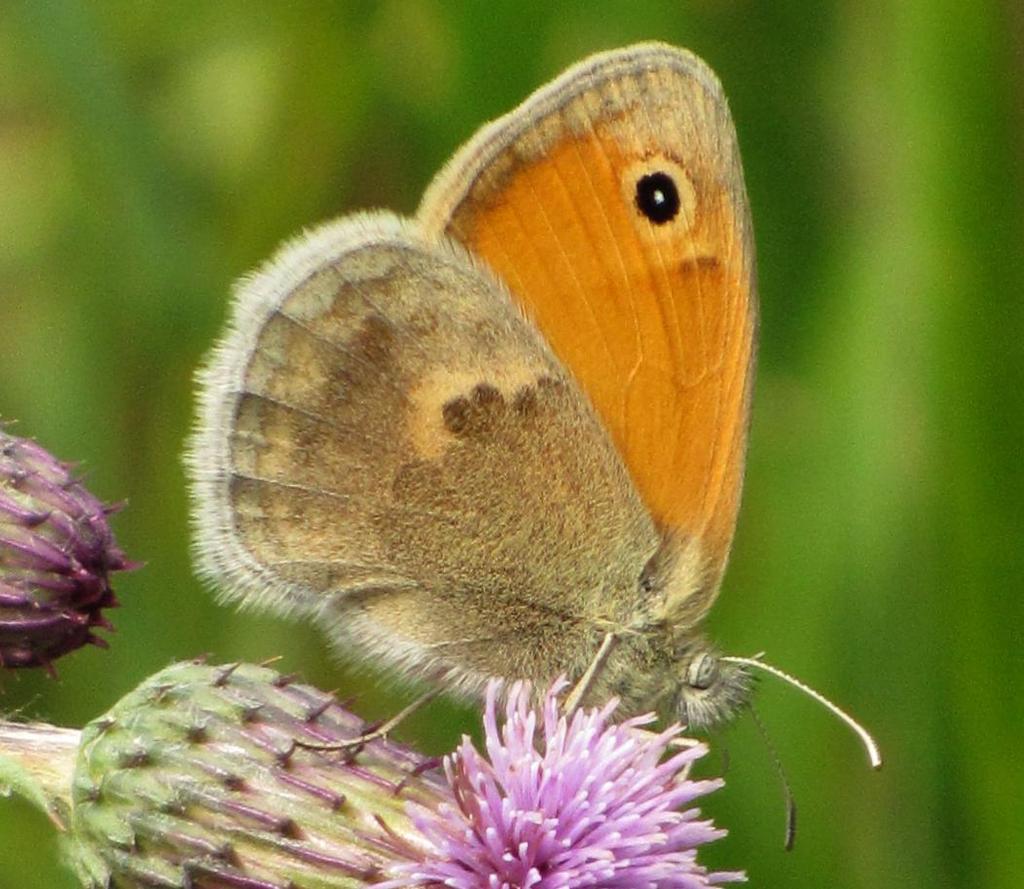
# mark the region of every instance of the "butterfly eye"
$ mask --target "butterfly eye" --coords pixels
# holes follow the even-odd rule
[[[719,669],[718,657],[705,651],[693,659],[688,666],[686,680],[691,687],[699,689],[707,689],[711,687],[718,675]]]
[[[681,205],[679,192],[673,177],[664,172],[655,172],[639,177],[636,186],[635,203],[640,212],[655,225],[662,225],[672,220],[678,215]]]

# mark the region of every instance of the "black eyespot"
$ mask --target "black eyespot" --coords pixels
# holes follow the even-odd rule
[[[680,199],[678,189],[672,177],[665,172],[656,172],[642,176],[637,182],[635,202],[640,212],[656,225],[662,225],[672,220],[678,215],[680,208]]]

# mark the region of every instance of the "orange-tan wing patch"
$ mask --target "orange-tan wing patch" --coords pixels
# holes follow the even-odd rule
[[[756,330],[756,287],[752,233],[735,132],[721,88],[712,71],[692,54],[656,43],[600,55],[570,70],[510,114],[487,126],[457,154],[428,191],[418,217],[428,232],[446,232],[483,259],[502,277],[588,394],[610,432],[656,522],[699,540],[710,571],[706,605],[713,599],[728,554],[738,511],[745,453]]]

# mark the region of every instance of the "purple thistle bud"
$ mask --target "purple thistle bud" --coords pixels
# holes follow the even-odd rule
[[[33,441],[12,436],[0,428],[0,666],[9,668],[44,666],[51,670],[51,661],[86,644],[107,645],[94,632],[97,628],[112,629],[101,610],[118,604],[108,581],[109,572],[133,568],[117,545],[107,521],[114,508],[100,503],[72,474],[70,465],[62,463]]]
[[[707,751],[701,744],[664,757],[672,739],[680,735],[678,726],[657,734],[643,728],[654,716],[634,718],[617,724],[609,720],[617,702],[564,716],[556,696],[565,686],[559,683],[545,696],[540,727],[528,684],[516,683],[508,696],[503,724],[497,722],[499,684],[493,682],[488,690],[485,724],[487,759],[466,739],[444,763],[454,800],[431,809],[413,806],[411,815],[425,842],[406,851],[411,860],[392,867],[386,887],[444,886],[453,889],[569,889],[573,887],[692,889],[745,880],[740,872],[710,873],[696,861],[696,847],[724,836],[694,808],[685,808],[695,799],[723,785],[721,780],[693,781],[687,777],[691,765]]]

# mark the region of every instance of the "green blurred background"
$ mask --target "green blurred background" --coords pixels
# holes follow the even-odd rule
[[[282,655],[282,668],[358,696],[366,715],[386,715],[407,698],[333,663],[315,631],[219,608],[190,573],[186,497],[180,455],[192,411],[192,372],[222,325],[229,284],[301,227],[357,208],[381,206],[411,213],[432,173],[479,126],[587,52],[655,37],[692,48],[712,64],[725,84],[740,135],[759,248],[763,335],[745,503],[730,572],[710,623],[729,652],[761,651],[847,706],[877,733],[888,759],[883,772],[870,773],[852,736],[806,700],[771,682],[762,685],[758,706],[791,777],[801,814],[796,851],[782,852],[783,803],[769,755],[747,716],[715,740],[729,754],[728,787],[706,806],[731,834],[706,857],[717,866],[745,867],[756,886],[1020,888],[1024,883],[1024,591],[1020,509],[1024,496],[1024,16],[1019,2],[824,0],[636,3],[486,2],[52,2],[6,3],[0,18],[0,413],[64,458],[83,460],[97,494],[131,503],[115,522],[124,549],[147,565],[117,582],[122,600],[110,651],[81,651],[61,661],[59,682],[33,672],[0,677],[0,709],[79,727],[168,661],[208,652],[220,660]],[[71,888],[49,822],[24,803],[0,800],[0,889]],[[405,727],[404,737],[438,752],[475,723],[472,711],[440,703]]]

